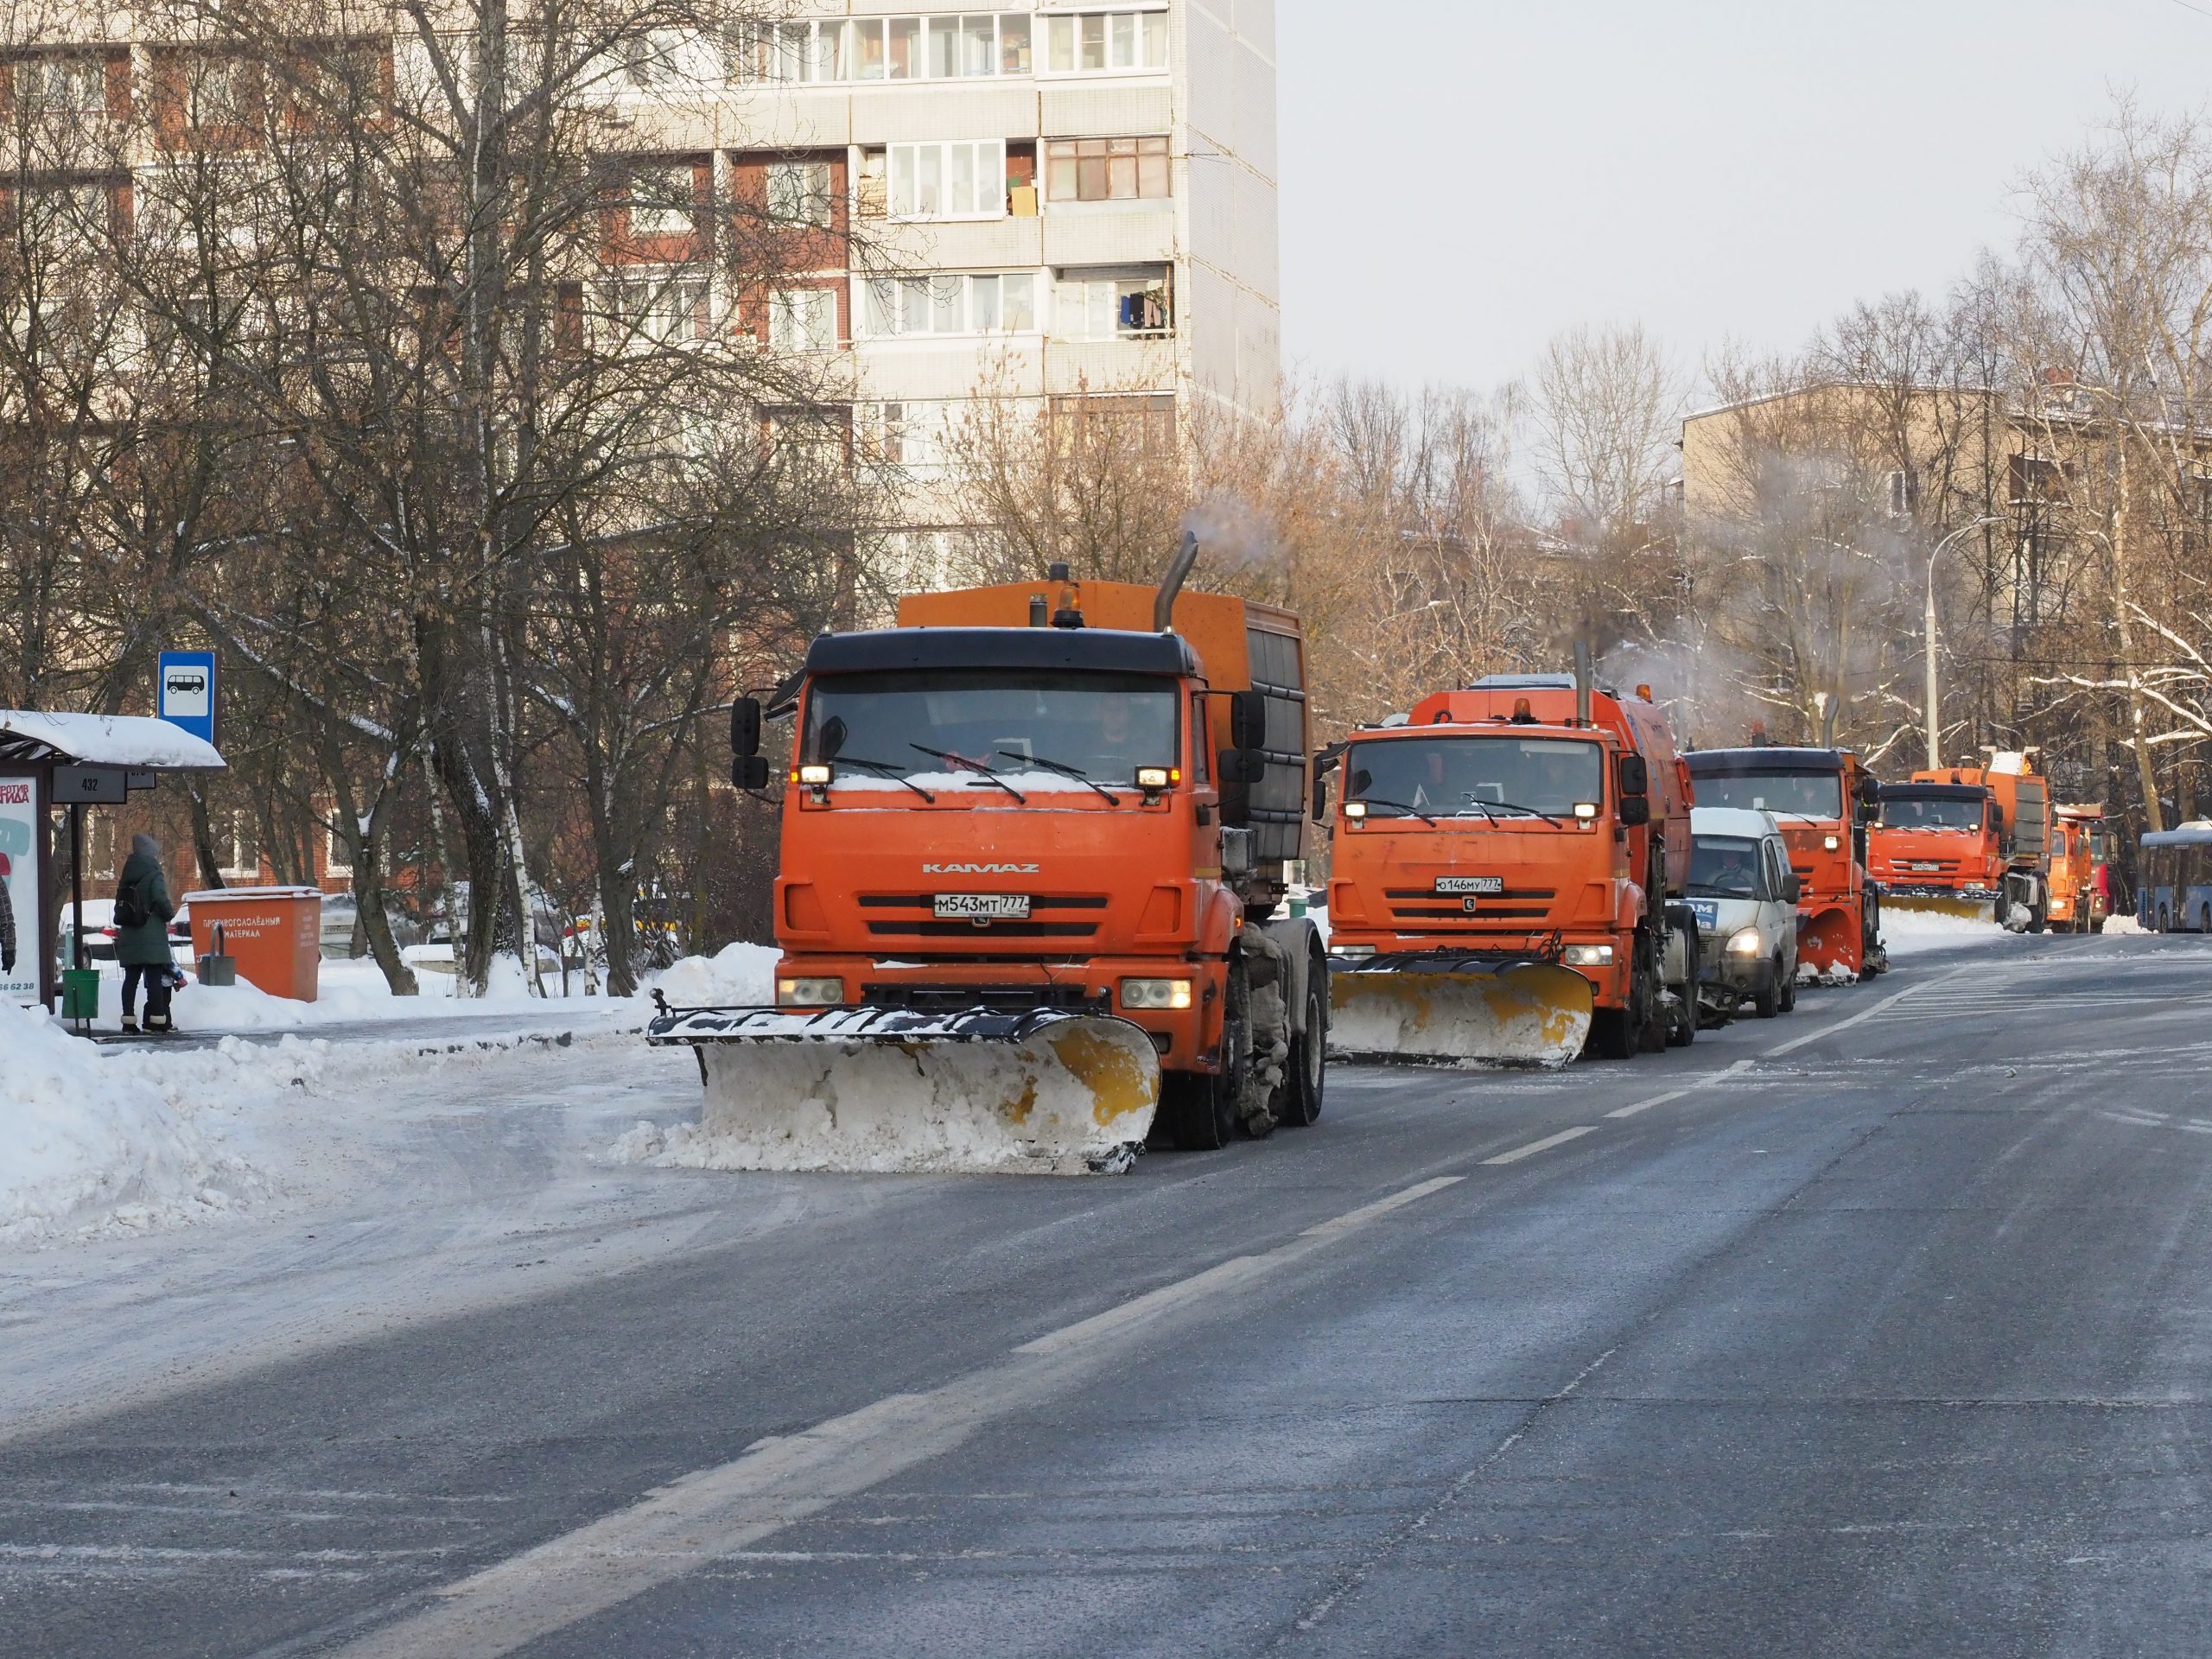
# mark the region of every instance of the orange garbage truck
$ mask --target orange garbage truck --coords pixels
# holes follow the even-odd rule
[[[1663,715],[1644,687],[1624,697],[1572,676],[1496,676],[1421,700],[1402,721],[1359,730],[1321,759],[1323,770],[1341,770],[1328,887],[1334,1051],[1343,1057],[1444,1064],[1481,1060],[1560,1065],[1584,1051],[1618,1058],[1694,1038],[1700,950],[1689,907],[1679,902],[1690,865],[1690,786]]]
[[[906,597],[893,628],[822,635],[770,706],[741,699],[732,716],[737,782],[766,785],[760,725],[787,712],[798,723],[781,810],[775,1007],[663,1008],[648,1039],[696,1050],[707,1095],[704,1123],[737,1164],[778,1167],[1118,1170],[1154,1135],[1188,1148],[1314,1121],[1321,1107],[1328,1004],[1326,958],[1311,919],[1274,918],[1304,848],[1309,808],[1303,639],[1295,616],[1227,595],[1182,591],[1197,546],[1186,537],[1160,588],[1074,579],[1059,565],[1044,580]]]
[[[1699,805],[1764,810],[1776,817],[1800,885],[1798,957],[1800,968],[1822,978],[1871,978],[1887,968],[1887,957],[1880,941],[1879,890],[1868,874],[1867,826],[1878,799],[1880,787],[1852,751],[1754,744],[1746,747],[1691,751],[1686,757]]]
[[[2043,932],[2052,916],[2053,892],[2050,878],[2052,828],[2046,780],[2033,772],[2031,753],[1995,753],[1986,766],[1920,770],[1907,782],[1881,786],[1879,822],[1872,836],[1872,864],[1887,901],[1897,908],[2002,922],[2012,931]]]
[[[2108,898],[2098,877],[2104,861],[2104,804],[2059,804],[2053,809],[2048,879],[2050,898],[2050,925],[2055,931],[2101,932],[2108,913]]]

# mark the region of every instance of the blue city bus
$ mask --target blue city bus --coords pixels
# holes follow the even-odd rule
[[[2189,931],[2212,933],[2212,823],[2198,821],[2170,830],[2145,833],[2140,839],[2137,889],[2139,925],[2149,931]]]

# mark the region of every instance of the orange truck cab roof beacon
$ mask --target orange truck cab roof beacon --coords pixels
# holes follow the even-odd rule
[[[1495,974],[1521,963],[1559,963],[1587,979],[1592,1046],[1631,1052],[1657,1014],[1664,969],[1659,959],[1669,899],[1679,897],[1689,868],[1690,787],[1662,710],[1648,700],[1577,685],[1567,676],[1492,676],[1469,688],[1436,693],[1416,702],[1402,722],[1357,730],[1342,747],[1329,898],[1332,952],[1358,976],[1337,975],[1341,1037],[1347,990],[1373,990],[1366,976],[1379,972]]]
[[[1693,751],[1687,758],[1699,805],[1764,810],[1775,815],[1799,882],[1799,961],[1817,974],[1871,977],[1887,965],[1879,941],[1878,888],[1869,880],[1866,830],[1878,785],[1850,750],[1756,744],[1746,747]]]

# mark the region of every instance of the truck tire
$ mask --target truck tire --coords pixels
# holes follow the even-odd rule
[[[1754,1011],[1758,1018],[1764,1020],[1775,1018],[1783,1011],[1781,1005],[1783,965],[1778,952],[1772,961],[1772,977],[1766,988],[1755,993],[1753,998]]]
[[[1317,957],[1311,962],[1306,979],[1303,1030],[1293,1037],[1284,1084],[1278,1092],[1274,1112],[1280,1124],[1290,1127],[1310,1127],[1320,1116],[1325,1078],[1325,1054],[1329,1001],[1326,963]]]
[[[1796,969],[1793,963],[1780,981],[1778,994],[1778,1004],[1780,1011],[1786,1014],[1794,1011],[1797,999]]]
[[[1637,932],[1628,1007],[1594,1009],[1585,1050],[1598,1058],[1629,1059],[1645,1049],[1654,1022],[1656,977],[1645,931]]]
[[[1699,989],[1702,971],[1702,938],[1694,918],[1687,906],[1669,906],[1669,928],[1680,933],[1682,944],[1684,978],[1669,988],[1676,998],[1676,1006],[1667,1020],[1666,1044],[1668,1047],[1685,1047],[1694,1043],[1697,1031]]]
[[[1187,1151],[1217,1150],[1228,1145],[1235,1131],[1233,1109],[1236,1092],[1234,1079],[1225,1072],[1218,1074],[1172,1072],[1162,1075],[1160,1117],[1166,1126],[1168,1136],[1178,1149]]]

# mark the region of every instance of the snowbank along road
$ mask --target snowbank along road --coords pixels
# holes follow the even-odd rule
[[[2169,1655],[2199,1659],[2211,1624],[2212,1109],[2190,1085],[2212,1056],[2212,943],[2186,938],[2004,939],[1915,954],[1873,986],[1808,995],[1792,1020],[1740,1022],[1682,1051],[1551,1075],[1337,1070],[1322,1123],[1257,1147],[1148,1157],[1122,1180],[742,1175],[593,1162],[640,1115],[672,1125],[696,1108],[692,1071],[590,1043],[480,1058],[435,1134],[393,1132],[359,1162],[359,1198],[6,1256],[0,1287],[0,1653],[87,1655],[1538,1654]]]

